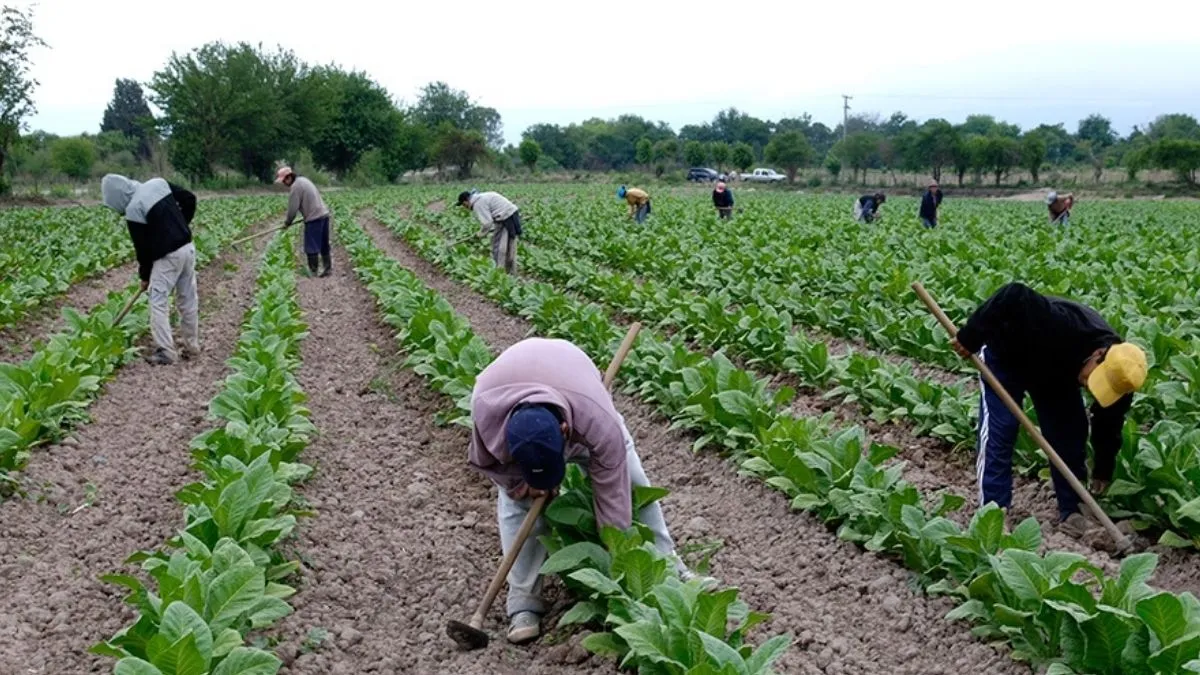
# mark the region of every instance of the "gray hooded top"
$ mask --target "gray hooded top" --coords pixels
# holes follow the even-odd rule
[[[154,261],[190,243],[193,239],[189,226],[195,214],[196,199],[194,194],[161,178],[155,178],[142,183],[117,174],[107,174],[101,180],[101,190],[104,204],[125,217],[137,256],[140,279],[149,280]]]

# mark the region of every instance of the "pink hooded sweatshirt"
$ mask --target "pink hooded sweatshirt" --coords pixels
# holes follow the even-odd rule
[[[594,489],[594,511],[599,526],[613,525],[624,530],[632,525],[631,487],[625,459],[626,453],[622,421],[603,382],[601,373],[582,350],[566,340],[531,338],[513,345],[500,354],[477,378],[471,401],[474,428],[469,450],[469,463],[507,492],[522,482],[521,472],[509,454],[505,433],[506,424],[513,409],[521,403],[547,404],[557,408],[568,427],[570,436],[564,449],[565,459],[585,462]]]

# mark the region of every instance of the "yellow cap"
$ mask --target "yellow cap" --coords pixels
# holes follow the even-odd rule
[[[1127,394],[1137,390],[1143,385],[1147,372],[1147,363],[1144,351],[1132,343],[1117,343],[1109,348],[1102,363],[1097,366],[1088,377],[1087,387],[1101,407],[1109,407]]]

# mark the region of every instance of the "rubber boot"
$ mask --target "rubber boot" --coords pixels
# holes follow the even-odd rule
[[[325,253],[321,255],[321,260],[323,265],[323,269],[318,276],[322,277],[328,277],[331,273],[331,254]]]
[[[318,254],[306,254],[307,262],[310,273],[310,275],[314,277],[318,275]]]

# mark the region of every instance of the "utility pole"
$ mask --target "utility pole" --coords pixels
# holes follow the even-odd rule
[[[843,131],[843,143],[845,140],[847,135],[848,119],[848,114],[850,109],[849,102],[853,97],[846,95],[841,95],[844,100],[843,108],[844,112]]]

